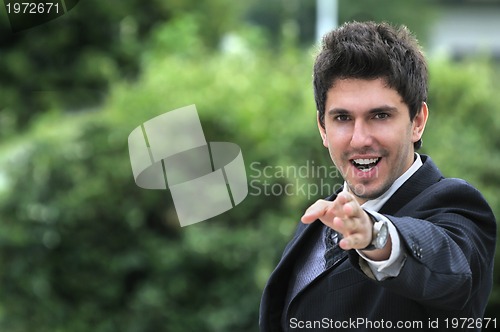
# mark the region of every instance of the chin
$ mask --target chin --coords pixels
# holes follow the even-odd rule
[[[373,186],[366,186],[368,185],[361,183],[359,183],[354,186],[354,189],[350,184],[350,190],[358,197],[364,200],[370,200],[375,199],[379,197],[385,193],[389,188],[391,186],[380,186],[376,188],[373,188]]]

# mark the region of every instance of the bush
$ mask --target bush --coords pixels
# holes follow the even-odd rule
[[[176,108],[193,103],[197,105],[208,141],[230,141],[240,145],[246,165],[284,165],[300,162],[299,156],[313,156],[320,146],[310,147],[309,140],[318,141],[315,130],[314,110],[309,83],[311,57],[299,58],[302,54],[291,52],[275,58],[250,52],[245,56],[199,53],[181,57],[156,50],[145,57],[144,75],[139,82],[117,84],[102,111],[67,115],[55,113],[42,116],[26,136],[2,146],[2,172],[6,181],[1,195],[0,254],[2,287],[0,297],[8,301],[0,303],[0,329],[11,331],[35,330],[40,331],[256,331],[261,290],[304,207],[304,200],[279,196],[250,196],[234,209],[209,221],[180,229],[169,192],[143,190],[134,185],[128,156],[127,137],[134,128],[150,118]],[[281,178],[268,181],[285,183],[292,180]]]

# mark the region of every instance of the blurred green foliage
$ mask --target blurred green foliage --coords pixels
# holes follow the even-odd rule
[[[289,200],[282,196],[251,196],[236,208],[210,221],[180,229],[168,191],[144,191],[134,185],[128,156],[127,136],[137,126],[152,117],[187,104],[195,103],[199,110],[207,140],[230,141],[240,144],[246,164],[258,161],[264,165],[286,165],[294,160],[294,155],[312,156],[321,146],[311,147],[310,140],[316,141],[314,110],[309,81],[312,57],[294,49],[284,50],[279,56],[261,51],[237,55],[208,53],[197,43],[180,44],[176,54],[162,51],[171,47],[170,36],[177,35],[191,39],[194,21],[188,18],[158,30],[153,48],[145,56],[143,74],[137,82],[117,82],[101,111],[63,114],[52,112],[40,117],[26,134],[1,145],[3,187],[0,196],[0,280],[4,286],[0,291],[0,312],[0,330],[13,331],[206,331],[256,331],[260,291],[295,224],[305,202],[296,196]],[[267,179],[274,182],[288,179]]]
[[[200,41],[212,48],[217,46],[222,34],[236,26],[245,4],[241,2],[234,2],[229,6],[227,0],[200,1],[196,0],[153,0],[145,2],[140,0],[112,0],[102,1],[82,0],[71,11],[57,19],[36,27],[16,33],[12,33],[5,7],[0,5],[0,87],[0,139],[26,127],[36,115],[57,108],[73,111],[96,106],[104,99],[111,82],[121,79],[135,79],[139,72],[141,55],[149,40],[149,35],[154,34],[158,25],[184,15],[192,15],[200,25]]]
[[[226,53],[214,48],[225,28],[209,28],[207,24],[224,24],[200,18],[193,10],[196,1],[170,1],[152,4],[149,11],[160,17],[164,7],[171,17],[164,23],[148,21],[148,12],[126,17],[127,8],[111,20],[118,20],[148,40],[133,39],[127,48],[135,64],[124,68],[115,61],[112,49],[101,49],[102,61],[92,57],[85,61],[100,68],[112,68],[104,79],[110,87],[102,104],[86,111],[68,112],[67,105],[75,105],[57,93],[44,95],[48,108],[26,123],[26,131],[20,135],[5,134],[7,116],[1,117],[3,139],[0,145],[0,319],[0,331],[18,332],[141,331],[256,331],[261,291],[305,208],[314,200],[327,195],[326,191],[302,193],[297,190],[302,185],[328,183],[332,188],[341,178],[298,177],[277,173],[280,168],[331,164],[317,132],[311,78],[314,50],[298,48],[300,36],[283,29],[281,42],[271,47],[265,33],[256,28],[240,27],[237,32],[244,38],[230,40]],[[241,146],[250,185],[248,197],[237,207],[208,221],[180,228],[169,191],[142,190],[134,184],[128,154],[127,137],[134,128],[155,116],[189,104],[196,104],[207,141],[231,141]],[[493,77],[493,65],[485,59],[456,63],[434,58],[430,63],[430,116],[421,153],[429,153],[447,176],[464,178],[483,191],[498,217],[500,210],[498,162],[500,157],[500,123],[498,86]],[[495,285],[486,316],[493,317],[500,311],[500,258],[497,254]],[[69,78],[86,81],[85,68],[78,65],[66,73]],[[283,189],[287,184],[297,192],[293,195],[265,193],[266,188]],[[27,73],[20,71],[19,81],[3,82],[6,97]],[[129,80],[127,67],[131,69],[137,79]],[[47,68],[47,74],[59,75],[54,68]],[[200,6],[200,11],[216,10]],[[114,47],[108,39],[103,44]],[[268,165],[270,173],[261,172]],[[145,46],[140,52],[134,46]]]

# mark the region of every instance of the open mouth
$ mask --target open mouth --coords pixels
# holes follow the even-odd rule
[[[349,161],[358,169],[363,172],[368,172],[380,162],[381,158],[379,156],[379,158],[359,159],[353,159]]]

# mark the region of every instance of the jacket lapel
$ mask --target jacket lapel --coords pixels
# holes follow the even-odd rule
[[[443,176],[437,167],[431,159],[431,158],[425,155],[421,155],[423,164],[389,199],[379,211],[381,214],[394,215],[403,207],[424,190],[433,184],[443,179]]]
[[[323,226],[322,222],[319,220],[317,220],[312,223],[308,225],[299,222],[297,229],[293,238],[287,246],[284,251],[280,264],[285,261],[290,257],[294,260],[296,256],[301,249],[301,245],[307,241],[303,240],[316,233],[317,230]],[[326,198],[324,198],[328,201],[332,201],[336,198],[339,191]],[[279,265],[275,268],[278,269]]]

